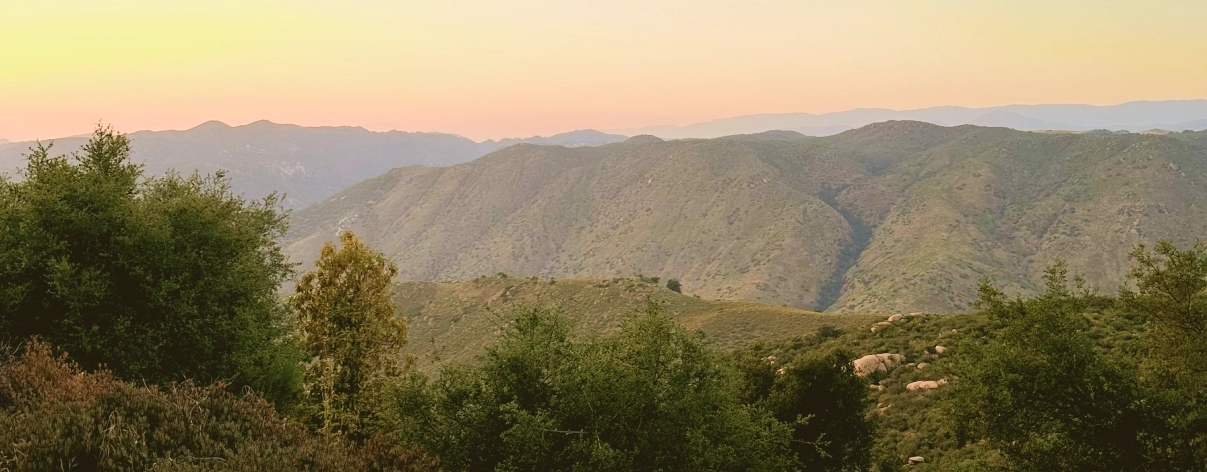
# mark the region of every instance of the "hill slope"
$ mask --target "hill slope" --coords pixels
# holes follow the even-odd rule
[[[227,171],[235,191],[258,199],[275,191],[286,195],[284,203],[287,208],[300,208],[326,198],[343,189],[395,167],[410,165],[446,166],[466,162],[498,149],[518,143],[531,141],[543,144],[574,146],[595,145],[624,140],[623,136],[606,134],[591,130],[577,131],[554,136],[477,143],[459,136],[437,133],[373,132],[353,127],[305,127],[260,121],[243,126],[231,127],[219,122],[209,122],[186,131],[136,132],[131,134],[133,160],[145,163],[150,174],[159,175],[173,168],[181,173]],[[15,174],[24,164],[23,155],[35,142],[0,144],[0,173]],[[55,153],[68,153],[78,150],[88,137],[72,137],[53,140]]]
[[[837,316],[748,302],[724,301],[708,301],[675,293],[651,281],[631,278],[559,280],[491,276],[457,283],[407,282],[398,284],[395,293],[400,313],[407,321],[410,341],[406,348],[408,354],[415,355],[419,369],[431,371],[441,365],[472,361],[494,343],[508,314],[513,310],[537,306],[553,309],[573,318],[576,328],[585,333],[605,333],[618,328],[623,319],[643,308],[647,299],[659,303],[688,329],[701,331],[710,342],[721,348],[732,349],[761,341],[768,342],[812,333],[822,326],[856,330],[880,319],[863,316]]]
[[[1040,284],[1043,269],[1057,259],[1067,259],[1073,271],[1086,273],[1090,282],[1110,292],[1125,280],[1128,252],[1137,243],[1166,237],[1184,243],[1207,233],[1207,152],[1189,132],[1178,137],[1121,133],[1034,133],[970,126],[948,128],[916,122],[886,122],[819,139],[782,132],[706,140],[663,141],[648,137],[588,149],[516,145],[469,163],[445,168],[404,167],[364,182],[294,215],[286,249],[296,261],[313,261],[319,246],[342,229],[352,229],[400,263],[401,278],[412,280],[457,280],[498,272],[564,278],[624,277],[641,274],[682,280],[685,292],[709,299],[737,299],[816,310],[847,312],[964,311],[974,297],[978,278],[988,275],[1010,290],[1028,293]]]

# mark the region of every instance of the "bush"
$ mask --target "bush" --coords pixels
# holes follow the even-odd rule
[[[985,280],[978,303],[1001,328],[994,339],[982,347],[969,346],[969,352],[960,367],[946,407],[958,438],[983,441],[1002,452],[1009,462],[1027,470],[1140,470],[1169,469],[1156,463],[1154,455],[1145,450],[1143,436],[1148,422],[1133,373],[1100,355],[1085,334],[1088,322],[1082,315],[1085,298],[1068,291],[1064,266],[1058,263],[1047,271],[1048,290],[1041,296],[1028,300],[1008,300]]]
[[[668,279],[666,286],[669,290],[679,293],[683,293],[681,291],[681,285],[678,279]]]
[[[793,434],[792,449],[806,470],[864,470],[870,465],[874,426],[865,416],[869,404],[866,381],[854,375],[851,353],[840,349],[811,351],[777,369],[774,356],[765,356],[765,348],[757,345],[736,354],[738,367],[743,377],[743,401],[768,409],[778,420],[792,426]]]
[[[277,242],[287,224],[275,197],[250,203],[233,194],[223,175],[144,177],[141,166],[130,162],[128,139],[107,129],[100,129],[75,157],[52,157],[45,146],[31,151],[23,182],[0,181],[0,336],[14,342],[36,335],[67,351],[87,370],[105,366],[119,378],[156,383],[193,379],[208,382],[232,378],[235,386],[250,386],[276,400],[291,398],[299,378],[294,350],[281,342],[287,332],[285,307],[275,290],[292,272]]]
[[[567,319],[536,308],[514,317],[499,343],[490,350],[481,368],[447,369],[433,385],[415,376],[393,395],[399,434],[439,455],[448,470],[652,470],[675,471],[745,470],[782,471],[796,468],[789,446],[791,430],[762,409],[742,404],[738,399],[736,379],[719,356],[651,305],[645,314],[627,321],[619,333],[605,338],[573,340]]]
[[[140,386],[120,381],[107,372],[83,373],[64,356],[54,357],[48,345],[35,339],[29,342],[19,354],[0,360],[0,470],[52,471],[200,470],[315,471],[438,471],[437,464],[417,449],[395,448],[376,438],[361,446],[323,440],[296,423],[280,418],[269,403],[251,393],[239,397],[227,391],[222,384],[203,386],[190,382],[160,386]]]

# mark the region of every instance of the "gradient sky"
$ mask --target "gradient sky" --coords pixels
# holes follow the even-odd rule
[[[866,106],[903,109],[943,105],[986,106],[1021,103],[1117,104],[1124,101],[1207,98],[1207,2],[1200,0],[677,0],[337,1],[0,0],[0,137],[19,140],[82,134],[102,120],[124,131],[189,128],[210,119],[239,125],[261,119],[306,125],[358,125],[372,130],[443,131],[478,139],[549,134],[581,128],[607,129],[659,124],[683,124],[737,115],[774,112],[831,112]]]

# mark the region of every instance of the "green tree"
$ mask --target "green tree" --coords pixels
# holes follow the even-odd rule
[[[1207,366],[1201,361],[1207,358],[1207,268],[1207,243],[1200,242],[1185,250],[1180,250],[1169,241],[1160,241],[1151,253],[1145,245],[1139,245],[1131,254],[1136,263],[1130,274],[1137,290],[1123,290],[1120,298],[1128,309],[1148,319],[1152,327],[1148,352],[1151,357],[1149,368],[1156,371],[1158,379],[1192,391],[1197,397],[1207,393]]]
[[[669,290],[679,293],[681,293],[682,288],[679,279],[668,279],[666,286]]]
[[[17,342],[35,334],[67,351],[85,368],[107,367],[120,378],[155,383],[193,378],[205,382],[230,379],[233,387],[249,386],[280,403],[291,397],[298,378],[294,353],[283,339],[288,330],[285,305],[277,298],[276,289],[292,273],[277,243],[287,224],[274,195],[259,201],[246,201],[232,193],[224,175],[145,177],[140,166],[131,162],[127,137],[101,127],[77,155],[54,157],[44,145],[31,150],[22,182],[0,182],[0,332]]]
[[[854,356],[843,350],[814,351],[798,357],[786,365],[777,368],[770,358],[764,357],[759,345],[738,353],[738,365],[743,378],[743,399],[747,402],[766,408],[780,421],[793,427],[792,449],[806,470],[840,471],[845,470],[865,470],[870,464],[870,452],[875,425],[865,417],[868,405],[867,382],[855,375],[851,360]]]
[[[1084,333],[1088,323],[1082,314],[1090,297],[1086,292],[1076,293],[1067,287],[1067,270],[1059,263],[1047,271],[1047,291],[1041,296],[1027,300],[1009,300],[986,280],[982,283],[978,304],[1000,327],[995,338],[982,347],[966,346],[967,358],[957,366],[958,380],[953,385],[946,405],[954,432],[963,440],[982,440],[1002,452],[1015,470],[1150,470],[1156,466],[1146,454],[1142,440],[1147,422],[1143,411],[1138,409],[1140,396],[1131,373],[1123,366],[1102,357]]]
[[[1119,297],[1128,311],[1147,320],[1150,327],[1145,338],[1141,378],[1152,393],[1149,402],[1160,409],[1164,429],[1153,436],[1163,439],[1164,450],[1180,452],[1187,469],[1201,469],[1207,458],[1207,369],[1202,363],[1207,356],[1207,244],[1200,242],[1182,251],[1168,241],[1160,241],[1151,251],[1141,244],[1131,253],[1135,264],[1130,274],[1137,290],[1124,289]]]
[[[408,437],[437,453],[448,470],[581,470],[604,471],[656,470],[669,471],[749,470],[783,471],[797,468],[788,447],[791,431],[764,410],[738,401],[736,380],[724,359],[651,305],[645,313],[627,321],[615,335],[581,340],[573,338],[568,320],[539,308],[528,310],[511,319],[498,344],[490,349],[481,368],[450,368],[430,387],[420,380],[394,394],[395,409],[409,427]]]
[[[397,274],[397,267],[383,255],[369,247],[349,230],[340,234],[340,249],[329,242],[323,246],[315,270],[302,276],[290,301],[299,316],[298,337],[309,360],[305,365],[305,388],[308,402],[314,409],[315,421],[324,433],[364,434],[366,423],[373,414],[378,396],[385,384],[401,373],[403,358],[401,351],[406,341],[406,328],[403,320],[395,315],[395,305],[390,292],[393,277]]]

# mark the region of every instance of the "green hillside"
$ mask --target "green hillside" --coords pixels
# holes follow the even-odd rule
[[[910,390],[906,386],[917,381],[954,382],[965,351],[993,339],[1001,328],[986,313],[932,314],[913,313],[891,318],[879,315],[824,314],[747,302],[709,301],[674,293],[649,279],[631,278],[604,280],[556,280],[493,276],[462,282],[407,282],[396,285],[395,298],[411,332],[407,352],[415,356],[419,370],[433,375],[441,366],[476,365],[489,346],[494,345],[518,309],[543,306],[570,317],[579,335],[588,337],[616,332],[623,319],[640,311],[647,298],[658,302],[684,327],[702,332],[708,342],[726,350],[751,350],[777,367],[790,365],[799,357],[840,348],[857,358],[877,354],[901,355],[900,361],[870,376],[868,414],[878,425],[871,456],[891,464],[904,464],[909,457],[921,456],[927,460],[911,470],[956,470],[974,463],[1004,465],[999,453],[979,443],[961,443],[940,406],[949,393],[946,384],[930,390]],[[1089,336],[1100,351],[1114,360],[1136,355],[1137,342],[1146,330],[1139,319],[1122,313],[1108,304],[1106,310],[1092,309],[1085,314]]]
[[[883,122],[822,139],[781,132],[703,140],[663,141],[648,137],[589,149],[519,145],[449,168],[403,167],[371,179],[293,215],[286,249],[296,261],[312,261],[320,245],[345,228],[353,230],[399,263],[401,278],[411,280],[464,280],[501,271],[514,275],[565,278],[612,278],[642,274],[683,280],[686,293],[716,300],[745,300],[810,310],[847,313],[949,312],[968,311],[978,278],[987,275],[1011,290],[1033,294],[1043,268],[1061,257],[1103,291],[1114,291],[1123,280],[1128,249],[1141,242],[1168,238],[1182,245],[1207,233],[1207,149],[1194,132],[1165,135],[1118,133],[1032,133],[974,126],[942,127],[918,122]]]
[[[750,302],[730,301],[710,301],[675,293],[649,279],[629,278],[586,280],[529,279],[512,277],[492,276],[464,282],[407,282],[396,285],[395,297],[409,330],[408,354],[415,356],[419,369],[431,372],[441,365],[472,362],[497,340],[505,322],[515,310],[537,306],[551,308],[572,318],[583,333],[609,333],[618,328],[623,320],[641,310],[648,299],[659,303],[686,328],[702,332],[710,344],[727,349],[743,347],[754,343],[786,339],[814,332],[823,326],[855,330],[883,318],[869,315],[830,315]]]

